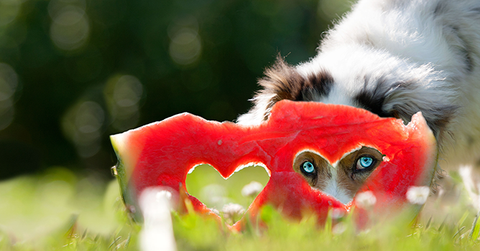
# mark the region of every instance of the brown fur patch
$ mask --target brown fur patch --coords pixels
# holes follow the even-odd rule
[[[265,71],[265,77],[259,80],[259,84],[263,89],[256,94],[256,97],[263,96],[272,96],[265,110],[264,120],[268,119],[270,110],[273,105],[280,100],[305,101],[313,101],[314,95],[327,95],[334,81],[332,76],[327,72],[323,70],[313,73],[306,77],[302,76],[293,66],[289,65],[278,55],[276,63]]]

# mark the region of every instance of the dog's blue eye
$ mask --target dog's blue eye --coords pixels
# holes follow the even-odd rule
[[[364,156],[362,157],[360,157],[357,162],[357,170],[361,170],[369,168],[374,164],[374,159],[372,157]]]
[[[311,162],[307,161],[302,164],[302,171],[307,174],[313,174],[315,171],[315,167]]]

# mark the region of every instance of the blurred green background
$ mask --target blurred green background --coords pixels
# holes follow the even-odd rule
[[[249,109],[249,100],[257,88],[256,80],[261,77],[264,69],[273,63],[278,52],[285,57],[288,63],[295,64],[313,57],[322,33],[332,21],[349,8],[349,2],[344,0],[201,0],[155,1],[135,0],[0,0],[0,180],[26,173],[35,173],[52,166],[63,166],[77,172],[86,172],[110,179],[110,167],[116,163],[108,136],[183,112],[189,112],[213,120],[232,120]]]

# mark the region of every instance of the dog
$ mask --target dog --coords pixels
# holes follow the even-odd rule
[[[265,71],[265,76],[258,81],[261,87],[252,100],[254,104],[250,111],[238,118],[238,124],[254,125],[266,120],[273,105],[280,100],[309,101],[347,105],[365,109],[383,117],[394,117],[409,122],[413,114],[421,111],[437,140],[439,147],[439,163],[442,169],[457,170],[461,166],[473,166],[480,161],[480,0],[359,0],[348,13],[327,32],[320,44],[317,55],[308,61],[295,66],[289,65],[279,56],[276,63]],[[370,154],[356,153],[350,157],[347,169],[364,174],[361,178],[350,177],[333,167],[320,156],[297,156],[293,167],[313,186],[345,203],[351,201],[359,187],[382,159],[375,149],[359,149]]]

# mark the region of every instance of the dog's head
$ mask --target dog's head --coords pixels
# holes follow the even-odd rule
[[[446,86],[442,73],[434,70],[431,65],[417,65],[389,54],[358,46],[320,54],[308,62],[295,66],[288,65],[280,56],[272,67],[266,70],[264,78],[260,79],[259,83],[262,88],[253,98],[254,106],[248,113],[239,117],[239,124],[257,124],[269,118],[271,109],[276,102],[284,99],[296,101],[316,101],[326,103],[347,105],[365,109],[382,117],[393,117],[402,119],[406,124],[414,114],[421,111],[430,128],[438,139],[445,133],[447,124],[457,108],[451,105],[454,92]],[[334,166],[325,161],[319,154],[312,152],[305,152],[297,156],[293,168],[304,177],[311,186],[321,190],[337,198],[343,202],[350,200],[369,175],[382,160],[382,154],[373,148],[360,148],[346,156],[344,160]]]

